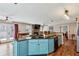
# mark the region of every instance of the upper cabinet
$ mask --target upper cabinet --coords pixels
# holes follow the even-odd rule
[[[7,39],[14,38],[14,32],[15,34],[14,30],[15,32],[14,25],[14,24],[2,23],[0,23],[0,39]]]
[[[25,29],[28,34],[29,32],[29,35],[32,35],[32,25],[26,25],[26,29]]]
[[[21,23],[23,24],[18,24],[18,32],[21,33],[25,33],[26,31],[26,24],[25,24]]]
[[[18,24],[18,32],[21,33],[27,33],[31,34],[32,30],[32,25],[27,24],[23,23],[19,23],[21,24]]]
[[[26,39],[27,34],[28,35],[31,35],[32,33],[32,25],[24,23],[17,23],[19,24],[15,24],[15,39],[20,39],[18,40],[22,39]]]

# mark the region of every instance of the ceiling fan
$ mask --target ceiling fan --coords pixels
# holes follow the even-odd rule
[[[8,20],[8,16],[6,16],[5,19],[6,22]]]
[[[8,21],[8,18],[10,17],[6,16],[2,16],[2,19],[1,17],[0,21]]]
[[[0,22],[12,22],[12,21],[8,19],[14,19],[11,17],[6,16],[2,18],[1,17]]]

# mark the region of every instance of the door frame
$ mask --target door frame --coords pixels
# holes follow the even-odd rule
[[[66,24],[66,25],[61,25],[61,32],[65,33],[64,32],[63,28],[64,30],[64,26],[67,26],[68,38],[69,40],[69,25]],[[63,40],[64,42],[64,39]]]

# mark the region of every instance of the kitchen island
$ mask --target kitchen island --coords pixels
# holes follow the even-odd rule
[[[54,46],[55,48],[54,41],[56,39],[53,38],[49,39],[51,38],[47,39],[41,38],[43,39],[27,39],[16,41],[14,41],[13,47],[14,45],[13,50],[13,55],[16,56],[36,56],[41,55],[41,56],[45,55],[49,55],[47,54],[54,52]],[[59,40],[61,39],[57,39]],[[60,42],[61,41],[59,41],[59,42]]]

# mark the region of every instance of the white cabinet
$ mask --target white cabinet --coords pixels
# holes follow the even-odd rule
[[[32,32],[32,25],[26,25],[26,32],[30,34],[31,36]]]
[[[15,32],[14,28],[14,24],[9,24],[5,23],[4,25],[4,23],[0,23],[0,39],[5,39],[10,38],[14,38],[14,30]]]
[[[32,25],[27,24],[23,23],[25,24],[21,23],[23,24],[19,23],[18,25],[19,29],[19,33],[27,33],[31,34],[32,32]]]
[[[21,23],[23,24],[19,23],[18,25],[18,29],[19,33],[25,33],[26,31],[26,24]]]

